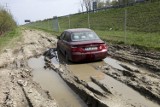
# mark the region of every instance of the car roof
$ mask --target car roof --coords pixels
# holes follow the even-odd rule
[[[64,30],[71,33],[78,32],[91,31],[93,30],[86,28],[77,28],[73,29],[70,29]]]

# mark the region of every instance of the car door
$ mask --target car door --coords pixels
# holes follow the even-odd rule
[[[64,49],[63,48],[63,43],[64,45],[63,40],[65,32],[63,32],[60,36],[57,44],[58,48],[62,53]]]
[[[68,53],[70,50],[69,51],[70,47],[70,33],[69,32],[65,32],[64,35],[62,42],[63,50],[62,50],[64,54]]]

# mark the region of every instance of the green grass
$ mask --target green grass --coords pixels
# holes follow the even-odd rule
[[[8,46],[9,46],[13,47],[15,43],[17,40],[17,38],[18,40],[21,34],[20,29],[21,28],[17,28],[13,30],[6,33],[0,37],[0,51],[2,51],[2,49],[3,49]]]
[[[138,33],[131,31],[127,31],[126,38],[124,32],[122,31],[100,31],[96,30],[95,32],[104,40],[107,42],[112,43],[122,44],[131,45],[139,47],[146,49],[147,49],[159,50],[160,52],[160,33],[152,33],[136,32]]]
[[[96,31],[96,32],[100,37],[108,42],[120,44],[133,45],[138,47],[142,47],[146,49],[149,49],[160,50],[160,11],[159,13],[160,7],[160,0],[159,2],[149,3],[140,4],[136,4],[136,5],[124,8],[111,9],[97,12],[93,13],[89,13],[90,19],[90,28]],[[69,21],[68,19],[70,18],[70,28],[88,28],[88,14],[84,13],[86,14],[82,14],[70,15],[70,17],[64,16],[58,18],[59,22],[59,32],[54,32],[56,35],[60,35],[60,33],[64,30],[69,28]],[[46,31],[53,32],[54,29],[55,30],[53,26],[54,20],[50,19],[48,20],[40,21],[28,24],[26,26],[39,29],[42,29]],[[126,38],[125,39],[124,28],[124,13],[126,9],[127,11],[127,17],[126,22],[127,20],[127,27],[126,25],[127,30],[126,34]]]

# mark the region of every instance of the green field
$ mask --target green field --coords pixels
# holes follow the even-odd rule
[[[91,29],[95,30],[95,31],[100,37],[108,42],[122,44],[132,45],[145,48],[148,49],[160,50],[160,1],[158,2],[150,3],[136,4],[136,5],[123,8],[119,8],[103,10],[96,12],[92,12],[88,14],[86,13],[72,15],[68,16],[58,17],[59,25],[59,32],[55,32],[56,35],[58,35],[64,30],[70,28],[87,28],[90,26]],[[39,21],[28,24],[26,26],[34,28],[40,29],[51,32],[55,29],[54,26],[55,20],[51,19],[40,21]],[[89,23],[88,20],[88,15],[89,17]],[[125,19],[126,21],[126,27],[125,24]],[[70,21],[70,26],[69,23],[69,19]],[[126,28],[126,33],[125,30],[125,26]],[[125,11],[126,9],[126,13],[125,15]],[[125,17],[126,14],[126,19]]]

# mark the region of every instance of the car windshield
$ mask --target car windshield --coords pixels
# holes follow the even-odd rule
[[[71,37],[72,41],[82,41],[95,40],[99,39],[99,38],[96,33],[92,32],[88,32],[90,31],[86,32],[76,32],[72,33]]]

